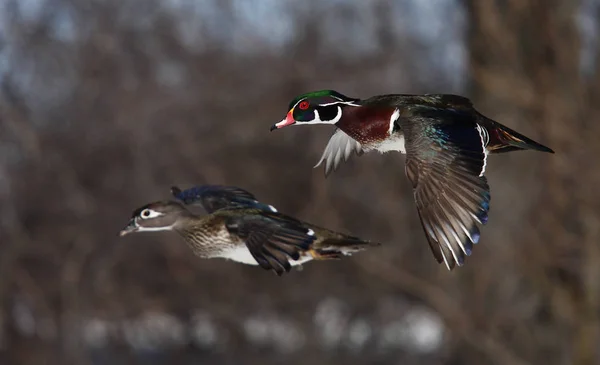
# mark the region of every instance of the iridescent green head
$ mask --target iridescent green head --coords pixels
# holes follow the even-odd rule
[[[359,99],[351,98],[333,90],[322,90],[306,93],[295,97],[289,104],[286,118],[272,126],[271,130],[277,129],[298,123],[305,124],[335,124],[341,119],[343,108],[349,106],[359,107]]]

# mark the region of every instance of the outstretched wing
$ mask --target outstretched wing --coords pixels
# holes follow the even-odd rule
[[[278,211],[273,206],[261,203],[249,192],[240,188],[232,186],[210,185],[202,185],[190,188],[183,191],[175,186],[171,188],[172,195],[177,199],[188,205],[200,203],[209,214],[217,210],[227,208],[242,207],[255,208],[274,212]]]
[[[249,214],[229,217],[226,223],[227,229],[233,234],[238,236],[245,241],[246,245],[252,256],[263,269],[275,271],[277,275],[281,275],[285,272],[289,272],[291,268],[290,259],[297,261],[300,257],[300,253],[309,250],[312,243],[316,238],[313,230],[303,226],[301,222],[293,218],[276,213],[262,211],[256,214]]]
[[[361,144],[352,138],[340,129],[336,129],[329,141],[319,161],[314,167],[315,168],[319,166],[325,161],[325,176],[328,176],[330,172],[335,171],[338,167],[342,160],[347,161],[354,151],[359,156],[363,154]]]
[[[486,160],[483,133],[480,127],[466,116],[454,111],[436,110],[435,114],[424,114],[404,120],[402,126],[404,132],[407,153],[406,166],[406,173],[414,188],[414,195],[420,219],[433,254],[438,262],[444,261],[449,270],[453,269],[456,262],[460,267],[464,262],[465,255],[470,256],[473,244],[478,242],[480,235],[477,224],[486,224],[488,217],[490,195],[488,183],[484,175]],[[438,113],[447,113],[444,117]]]

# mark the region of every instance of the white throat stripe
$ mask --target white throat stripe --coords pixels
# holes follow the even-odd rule
[[[139,233],[140,232],[147,232],[164,231],[168,231],[173,230],[174,225],[169,225],[171,226],[157,227],[148,227],[138,226],[137,228]]]

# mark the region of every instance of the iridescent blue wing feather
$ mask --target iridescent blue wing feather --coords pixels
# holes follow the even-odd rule
[[[196,204],[201,204],[209,214],[219,209],[236,208],[242,207],[259,209],[274,212],[278,211],[273,206],[259,202],[251,193],[243,189],[233,186],[211,185],[200,185],[184,190],[182,190],[175,186],[171,188],[172,195],[177,199],[187,205]]]
[[[473,244],[478,242],[480,235],[478,224],[486,224],[488,217],[490,195],[489,186],[484,175],[486,160],[485,135],[480,126],[471,119],[469,115],[453,110],[443,110],[432,108],[416,112],[402,124],[406,142],[407,157],[406,162],[406,173],[413,186],[415,199],[422,225],[432,251],[438,262],[444,262],[450,270],[457,264],[461,266],[464,262],[465,257],[471,254]]]

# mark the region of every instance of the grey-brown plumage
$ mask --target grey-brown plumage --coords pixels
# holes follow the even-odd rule
[[[203,258],[224,258],[252,265],[259,265],[280,275],[295,266],[314,259],[332,259],[339,258],[378,244],[316,226],[277,212],[274,207],[258,202],[250,192],[235,187],[219,186],[201,186],[182,191],[176,187],[172,188],[172,193],[180,201],[161,201],[148,204],[134,211],[128,226],[121,231],[121,235],[135,232],[169,230],[177,232],[187,243],[196,255]],[[189,211],[183,204],[201,204],[210,214],[204,216],[198,216]]]

